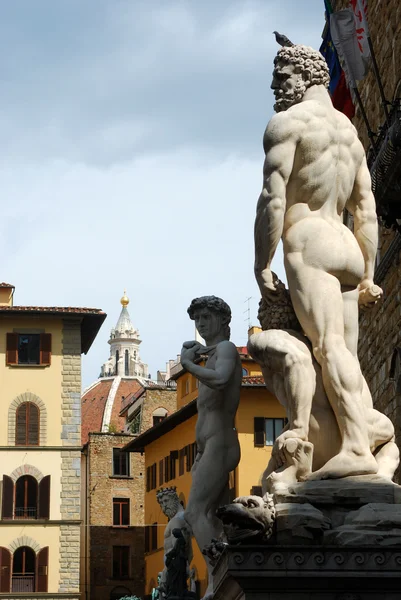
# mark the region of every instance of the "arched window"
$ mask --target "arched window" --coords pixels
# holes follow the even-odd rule
[[[116,359],[115,370],[115,374],[118,375],[118,371],[119,367],[118,362],[119,364],[119,352],[120,351],[116,350],[116,354],[115,355]]]
[[[30,446],[35,446],[39,445],[39,438],[40,430],[39,432],[40,413],[39,408],[32,402],[24,402],[18,406],[16,413],[15,445]]]
[[[243,367],[242,370],[242,376],[245,377],[249,375],[248,371],[247,369]]]
[[[38,482],[32,475],[24,475],[18,479],[15,485],[15,496],[14,519],[37,519],[38,497]]]
[[[22,546],[15,551],[13,557],[12,580],[12,587],[11,591],[15,593],[19,593],[23,592],[28,593],[35,591],[36,557],[34,550],[26,546]]]
[[[159,423],[165,419],[168,411],[164,408],[160,407],[154,411],[152,415],[153,419],[153,426],[157,425]]]
[[[129,376],[129,352],[127,348],[125,351],[125,376]]]

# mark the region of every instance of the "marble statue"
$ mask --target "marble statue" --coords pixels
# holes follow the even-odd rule
[[[274,108],[277,113],[268,124],[264,137],[265,162],[263,188],[258,202],[255,226],[255,274],[264,303],[272,306],[283,299],[271,270],[271,263],[281,237],[283,242],[285,267],[293,309],[300,326],[298,332],[291,329],[266,331],[250,340],[249,349],[264,370],[267,382],[287,409],[290,424],[275,442],[276,468],[288,466],[297,479],[323,479],[376,474],[380,469],[391,476],[399,461],[391,421],[373,409],[370,392],[362,374],[357,355],[358,331],[358,306],[378,302],[383,291],[372,282],[377,244],[377,220],[369,173],[363,148],[349,119],[333,108],[327,89],[329,78],[327,65],[321,54],[306,46],[295,45],[279,49],[275,60],[272,87],[276,101]],[[343,224],[342,214],[345,208],[354,216],[354,232]]]
[[[273,527],[275,519],[275,509],[272,496],[267,494],[262,498],[254,495],[238,497],[231,504],[220,507],[217,511],[218,518],[222,521],[225,535],[229,544],[265,542],[270,538],[273,532]]]
[[[163,512],[168,518],[168,523],[165,530],[164,539],[164,547],[165,567],[162,573],[159,583],[159,589],[162,598],[166,592],[167,578],[167,571],[166,558],[168,554],[174,547],[176,539],[173,533],[173,529],[180,529],[186,541],[187,563],[187,570],[189,574],[189,564],[191,563],[193,556],[191,540],[191,534],[187,523],[184,517],[184,509],[180,502],[176,490],[176,486],[159,489],[156,494],[158,502]]]
[[[192,470],[192,483],[185,517],[201,550],[222,533],[222,525],[216,516],[216,509],[224,503],[224,496],[228,489],[229,473],[235,469],[240,459],[240,449],[237,432],[235,428],[235,417],[239,402],[242,373],[241,361],[235,345],[229,341],[231,313],[229,306],[222,299],[212,296],[193,299],[188,311],[190,318],[195,321],[196,328],[206,343],[206,347],[195,341],[185,342],[181,352],[181,364],[200,381],[197,403],[198,415],[196,430],[197,454]],[[212,566],[208,560],[209,586],[204,598],[212,598]],[[205,367],[198,364],[201,355],[207,355]]]

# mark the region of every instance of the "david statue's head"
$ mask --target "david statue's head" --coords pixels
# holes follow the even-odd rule
[[[158,502],[160,505],[163,513],[167,516],[169,520],[173,518],[182,507],[179,500],[176,490],[175,486],[171,486],[173,487],[162,488],[156,492]]]
[[[211,344],[224,340],[229,340],[230,336],[230,329],[229,324],[231,320],[231,310],[227,303],[220,298],[213,296],[204,296],[193,299],[187,311],[191,319],[195,321],[196,328],[201,336],[205,339],[206,343]]]
[[[281,112],[300,102],[308,88],[314,85],[322,85],[328,88],[330,78],[327,64],[323,56],[317,51],[307,46],[297,45],[283,47],[278,51],[274,61],[274,65],[273,78],[271,86],[274,92],[276,102],[273,109],[277,112]]]

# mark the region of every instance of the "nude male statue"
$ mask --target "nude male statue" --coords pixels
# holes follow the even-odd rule
[[[163,512],[168,518],[168,523],[165,530],[164,537],[164,558],[173,549],[176,539],[173,534],[173,529],[181,529],[186,540],[187,546],[188,572],[189,574],[189,565],[192,560],[193,556],[190,531],[184,517],[184,509],[179,500],[175,486],[158,489],[156,494],[158,503],[159,503]],[[167,576],[167,566],[164,567],[159,584],[159,588],[162,595],[166,592]]]
[[[241,361],[235,345],[229,341],[231,313],[230,307],[221,299],[213,296],[206,296],[193,300],[188,310],[190,318],[195,321],[196,328],[206,342],[206,347],[195,341],[185,342],[181,352],[181,364],[199,380],[199,392],[197,401],[198,415],[196,431],[197,454],[192,470],[192,484],[188,504],[185,511],[185,518],[191,527],[195,538],[201,551],[223,532],[222,525],[216,516],[216,510],[224,501],[224,495],[228,488],[229,473],[235,469],[240,459],[240,449],[237,432],[235,428],[235,417],[239,402],[242,373]],[[209,583],[205,598],[213,598],[212,567],[208,562]],[[196,363],[202,354],[207,354],[207,360],[204,367]]]
[[[361,372],[357,355],[358,329],[358,300],[368,301],[373,287],[373,273],[377,242],[377,220],[369,173],[363,148],[349,119],[334,109],[327,91],[329,76],[327,66],[322,56],[311,48],[297,45],[280,49],[275,60],[272,87],[276,100],[275,109],[277,113],[268,124],[264,137],[265,160],[263,189],[258,202],[255,226],[255,275],[263,297],[271,299],[276,293],[271,268],[271,262],[279,241],[283,239],[285,268],[293,307],[304,332],[311,342],[314,356],[321,367],[324,389],[337,420],[341,441],[339,452],[312,475],[311,479],[337,478],[346,476],[377,473],[378,465],[371,452],[369,439],[366,396],[370,394]],[[286,432],[286,436],[307,440],[310,414],[304,412],[295,429]],[[354,216],[354,234],[342,223],[342,213],[345,208]]]

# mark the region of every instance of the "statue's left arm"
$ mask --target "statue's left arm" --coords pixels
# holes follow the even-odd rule
[[[181,365],[203,383],[212,389],[221,390],[226,387],[233,375],[236,367],[239,355],[235,346],[232,342],[224,341],[218,344],[216,348],[216,361],[213,369],[196,364],[191,360],[189,352],[185,352],[185,346],[182,350],[181,355]]]
[[[296,145],[294,130],[296,124],[293,119],[284,113],[279,113],[272,118],[266,130],[263,141],[265,152],[265,159],[263,173],[263,188],[258,201],[254,231],[255,251],[255,262],[254,266],[255,274],[262,296],[275,292],[271,270],[271,262],[283,232],[284,218],[286,206],[286,189],[293,167]]]
[[[359,287],[361,290],[370,288],[373,284],[373,278],[378,239],[378,229],[375,200],[371,187],[371,180],[365,157],[364,156],[361,165],[357,173],[352,194],[346,206],[349,211],[354,217],[354,234],[361,249],[364,259],[365,264],[364,275]]]

